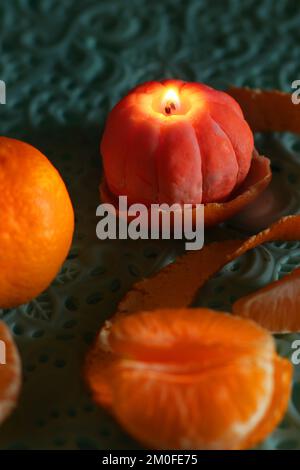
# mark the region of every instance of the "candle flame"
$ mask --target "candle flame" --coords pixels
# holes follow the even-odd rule
[[[165,93],[162,105],[163,105],[164,113],[168,115],[172,114],[178,110],[180,106],[180,100],[178,94],[175,89],[170,88]]]

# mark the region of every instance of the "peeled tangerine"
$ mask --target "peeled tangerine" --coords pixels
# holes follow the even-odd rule
[[[88,355],[86,366],[86,378],[96,402],[108,408],[123,427],[135,438],[149,448],[170,449],[243,449],[253,446],[265,438],[276,426],[282,418],[287,406],[291,387],[292,367],[288,360],[279,357],[276,352],[273,338],[269,333],[251,321],[201,308],[195,309],[160,310],[116,316],[112,322],[105,325],[98,335],[96,343]]]
[[[152,203],[205,204],[205,226],[215,225],[231,217],[256,198],[269,183],[271,178],[270,163],[268,159],[258,156],[254,148],[253,135],[236,100],[227,94],[200,83],[190,83],[177,80],[165,80],[161,82],[147,82],[135,88],[114,107],[108,118],[101,143],[101,154],[103,159],[104,175],[100,190],[102,200],[111,203],[118,209],[118,195],[128,196],[128,203],[142,203],[149,207]]]
[[[14,408],[16,404],[21,384],[21,365],[19,355],[9,331],[4,322],[0,322],[0,424],[4,421]]]
[[[200,83],[189,83],[178,80],[165,80],[161,82],[149,82],[137,87],[118,103],[110,113],[101,144],[106,181],[111,192],[115,195],[127,195],[130,201],[148,204],[155,203],[188,203],[192,204],[222,201],[244,180],[249,170],[254,146],[252,133],[237,102],[231,96]]]

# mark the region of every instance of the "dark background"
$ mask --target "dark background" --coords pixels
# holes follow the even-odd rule
[[[0,0],[0,77],[8,83],[8,102],[4,111],[1,107],[2,133],[14,133],[22,129],[26,123],[36,127],[53,120],[65,125],[76,123],[83,127],[92,124],[102,124],[107,112],[117,100],[133,86],[146,80],[170,77],[207,82],[222,89],[230,84],[284,89],[288,91],[292,80],[299,78],[300,8],[298,0],[218,0],[214,1],[192,0],[97,0],[76,1],[72,0]]]

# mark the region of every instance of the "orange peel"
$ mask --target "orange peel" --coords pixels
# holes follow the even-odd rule
[[[131,313],[140,310],[153,310],[157,308],[179,308],[189,306],[193,301],[198,291],[210,277],[216,273],[225,265],[249,250],[266,242],[281,240],[300,240],[300,215],[284,217],[263,231],[245,240],[229,240],[212,243],[204,246],[202,250],[186,253],[180,257],[173,263],[164,268],[152,277],[137,282],[119,303],[118,313]],[[181,286],[175,290],[174,286]]]
[[[300,116],[299,107],[292,102],[291,94],[275,90],[266,90],[232,87],[226,92],[236,99],[241,107],[245,117],[253,132],[289,132],[300,133]]]

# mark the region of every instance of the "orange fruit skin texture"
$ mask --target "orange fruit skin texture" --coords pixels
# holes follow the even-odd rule
[[[286,132],[284,131],[300,134],[300,118],[299,107],[295,105],[292,101],[290,93],[286,93],[276,90],[267,90],[253,89],[246,87],[241,88],[237,87],[232,87],[226,92],[237,100],[242,109],[246,119],[250,126],[253,132]]]
[[[283,217],[263,231],[244,240],[228,240],[215,242],[205,245],[201,250],[186,253],[151,277],[137,282],[126,294],[119,304],[117,314],[127,314],[142,310],[153,310],[157,308],[178,308],[187,307],[192,304],[199,290],[205,283],[212,276],[228,263],[250,250],[266,242],[278,240],[300,240],[300,215]],[[247,297],[244,303],[243,298],[234,305],[234,313],[251,318],[275,332],[300,331],[300,324],[298,311],[299,271],[292,275],[263,289],[265,301],[259,305],[258,309],[249,309]],[[285,299],[284,303],[276,304],[275,291],[280,292]],[[267,295],[268,291],[272,297],[271,302]],[[259,299],[261,290],[257,292],[257,299]],[[180,286],[180,289],[174,290],[174,286]],[[285,289],[290,286],[290,293]]]
[[[72,205],[65,185],[58,172],[44,155],[32,146],[20,141],[0,136],[0,185],[1,189],[0,208],[0,267],[1,271],[0,286],[0,307],[9,308],[29,301],[47,288],[56,275],[67,255],[71,244],[74,228],[74,215]]]
[[[4,322],[0,322],[0,341],[5,343],[5,348],[6,364],[0,364],[0,424],[4,421],[14,408],[16,404],[20,389],[21,383],[21,363],[19,355],[10,333]]]
[[[131,435],[149,448],[166,449],[242,449],[250,447],[261,441],[276,427],[286,410],[290,393],[292,374],[292,364],[276,355],[273,337],[254,322],[207,309],[167,309],[117,316],[112,323],[108,322],[100,332],[94,346],[88,355],[85,370],[86,379],[96,402],[106,407]]]
[[[296,332],[300,331],[300,317],[299,313],[300,307],[300,267],[288,275],[279,280],[275,281],[260,289],[248,295],[241,298],[232,305],[233,314],[252,319],[265,328],[274,333],[281,333]]]

